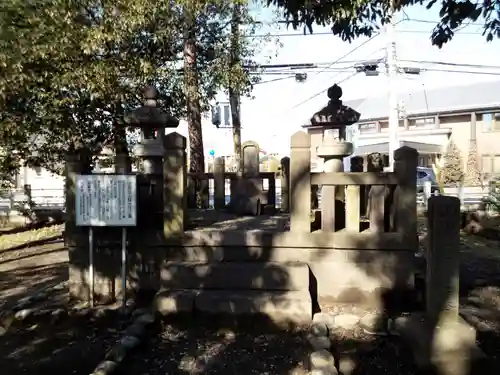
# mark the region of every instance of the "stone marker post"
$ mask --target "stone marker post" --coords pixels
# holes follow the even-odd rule
[[[185,193],[187,182],[186,143],[186,138],[177,133],[170,133],[164,137],[163,181],[163,233],[165,238],[183,236],[186,217],[186,210],[187,202]]]
[[[460,252],[460,201],[457,197],[445,196],[431,196],[428,202],[428,228],[429,244],[427,256],[427,277],[426,312],[429,320],[437,324],[444,320],[457,322],[459,305],[459,274]]]
[[[225,159],[222,157],[216,157],[214,161],[214,209],[223,209],[225,206]]]
[[[300,131],[293,134],[291,140],[290,177],[290,231],[297,232],[305,232],[310,233],[311,227],[311,144],[310,134]]]

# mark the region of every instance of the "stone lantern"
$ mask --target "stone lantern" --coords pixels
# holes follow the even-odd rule
[[[344,172],[344,167],[343,161],[345,157],[350,156],[353,152],[353,144],[346,141],[346,127],[357,122],[360,117],[360,113],[349,107],[342,104],[341,98],[342,94],[342,88],[336,84],[328,89],[327,93],[329,100],[328,104],[323,108],[312,116],[311,121],[311,125],[323,128],[324,134],[322,145],[318,148],[317,155],[324,159],[323,172]],[[345,194],[343,189],[337,188],[335,195],[337,200],[344,201]],[[338,134],[338,136],[328,135],[328,130],[332,130]]]
[[[334,136],[324,136],[322,147],[319,147],[317,155],[324,159],[324,172],[339,172],[343,171],[343,159],[353,153],[353,144],[346,141],[346,127],[353,124],[359,120],[360,114],[353,109],[342,104],[341,98],[342,94],[342,89],[336,84],[329,88],[327,93],[329,100],[328,104],[314,115],[311,119],[311,125],[321,127],[325,130],[335,130],[338,134],[337,140]]]
[[[143,106],[135,110],[125,119],[128,125],[140,129],[140,137],[134,151],[135,156],[139,158],[142,173],[147,174],[162,174],[163,138],[166,128],[176,128],[179,124],[179,120],[166,113],[157,107],[157,100],[158,92],[152,85],[145,89],[144,93],[145,101]]]
[[[141,224],[151,227],[152,222],[159,225],[162,223],[163,207],[163,196],[162,192],[163,172],[163,158],[164,152],[163,139],[166,128],[176,128],[179,124],[179,120],[166,113],[161,109],[157,107],[157,100],[158,92],[154,87],[150,86],[145,89],[144,93],[145,101],[143,106],[133,111],[125,120],[128,125],[140,129],[140,136],[134,150],[134,154],[138,159],[139,164],[138,185],[138,219]]]

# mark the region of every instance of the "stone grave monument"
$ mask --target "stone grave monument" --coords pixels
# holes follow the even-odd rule
[[[258,143],[251,141],[247,141],[242,144],[242,167],[241,176],[238,175],[236,199],[236,212],[241,215],[252,215],[256,216],[262,214],[262,207],[267,204],[267,195],[264,194],[263,187],[262,178],[260,178],[259,163],[259,157],[260,149]]]

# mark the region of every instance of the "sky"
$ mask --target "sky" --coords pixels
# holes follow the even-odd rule
[[[360,73],[352,77],[354,70],[351,66],[356,62],[384,58],[387,41],[385,32],[369,40],[365,37],[356,40],[350,44],[331,34],[328,28],[315,27],[312,35],[303,35],[302,30],[287,29],[283,26],[265,27],[256,34],[281,34],[278,41],[283,45],[278,50],[275,38],[264,47],[256,61],[265,64],[323,63],[323,68],[309,71],[306,82],[299,83],[285,75],[264,75],[261,81],[276,81],[256,85],[252,94],[253,98],[242,98],[241,110],[242,128],[242,140],[256,140],[268,153],[288,154],[290,136],[306,124],[314,113],[327,103],[326,89],[337,82],[343,89],[343,101],[387,94],[387,77],[383,74],[373,78]],[[484,80],[500,80],[499,40],[487,43],[485,37],[481,35],[482,28],[476,24],[470,24],[457,33],[453,40],[440,49],[430,43],[431,31],[438,19],[438,9],[427,10],[419,5],[405,10],[405,14],[398,14],[396,30],[396,48],[400,67],[413,66],[430,69],[472,71],[491,74],[479,74],[426,71],[417,76],[398,76],[398,86],[400,91],[428,90],[448,86],[465,85]],[[207,120],[203,127],[203,135],[206,150],[214,150],[216,157],[232,153],[232,131],[217,129]],[[498,65],[498,69],[455,67],[428,64],[437,61],[464,64]],[[344,59],[326,69],[324,63],[332,63],[348,53]],[[224,94],[220,94],[219,101],[228,101]],[[267,14],[271,16],[271,10],[264,10]]]

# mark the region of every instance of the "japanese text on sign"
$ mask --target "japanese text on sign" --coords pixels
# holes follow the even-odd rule
[[[76,225],[81,226],[136,226],[136,175],[78,175],[76,183]]]

